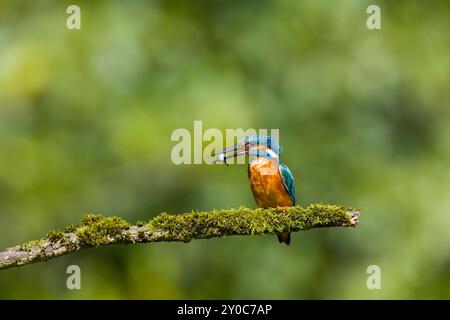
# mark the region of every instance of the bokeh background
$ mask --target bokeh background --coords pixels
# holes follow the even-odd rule
[[[0,298],[78,299],[227,298],[305,299],[348,298],[373,299],[450,298],[450,110],[449,78],[450,36],[449,1],[321,1],[269,0],[245,1],[215,0],[177,1],[0,1],[0,248],[41,237],[46,231],[77,222],[88,212],[122,216],[130,221],[147,220],[161,212],[179,213],[194,210],[254,206],[244,166],[174,165],[170,159],[172,131],[178,128],[193,129],[193,120],[202,120],[204,128],[279,128],[285,161],[293,171],[300,205],[325,201],[363,209],[360,226],[355,229],[333,228],[294,233],[290,248],[278,244],[275,236],[234,237],[178,243],[107,247],[83,251],[46,262],[0,272]],[[382,15],[382,30],[366,29],[367,5],[379,4]],[[81,266],[81,290],[66,289],[66,267],[72,264]],[[67,5],[80,5],[82,30],[66,30]],[[372,263],[381,267],[381,290],[367,290],[367,268]]]

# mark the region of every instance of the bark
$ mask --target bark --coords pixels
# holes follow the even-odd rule
[[[195,239],[206,239],[215,237],[274,234],[281,232],[292,232],[324,227],[355,227],[359,222],[360,210],[346,209],[342,206],[323,204],[313,204],[305,208],[299,206],[293,207],[258,209],[244,208],[215,210],[203,212],[194,212],[176,215],[161,214],[147,222],[143,222],[133,225],[118,217],[106,217],[95,214],[89,214],[84,217],[81,223],[69,226],[60,231],[50,231],[43,238],[12,247],[0,252],[0,270],[47,260],[83,249],[115,244],[129,244],[168,241],[188,242]]]

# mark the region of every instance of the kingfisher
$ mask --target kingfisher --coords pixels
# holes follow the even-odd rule
[[[248,173],[248,177],[255,202],[259,208],[286,207],[295,206],[296,202],[296,196],[293,176],[288,166],[280,161],[280,156],[282,149],[276,141],[270,136],[257,135],[259,136],[248,136],[239,141],[236,145],[227,148],[214,155],[216,157],[215,162],[222,162],[227,164],[227,159],[234,158],[238,156],[245,156],[249,158]],[[289,245],[290,241],[290,232],[277,233],[279,242]]]

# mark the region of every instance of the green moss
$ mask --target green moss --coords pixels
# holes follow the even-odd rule
[[[22,244],[20,248],[21,251],[31,251],[33,248],[38,246],[39,242],[38,240],[30,240],[32,241],[28,241]]]
[[[54,242],[56,242],[62,240],[64,237],[64,232],[57,230],[52,230],[48,232],[45,237],[46,238],[51,241]]]
[[[121,236],[123,230],[130,226],[124,219],[117,217],[105,217],[101,215],[93,214],[89,214],[84,216],[83,220],[80,225],[76,229],[75,234],[79,239],[80,244],[86,246],[97,246],[110,243],[112,238],[116,238]]]
[[[66,233],[71,233],[75,232],[78,227],[79,229],[80,224],[72,224],[70,225],[65,227],[63,231]]]
[[[136,221],[136,226],[141,227],[147,224],[146,223],[145,221],[138,221],[137,223]]]
[[[149,222],[149,228],[154,228],[167,232],[167,238],[176,241],[188,241],[195,238],[209,238],[217,236],[224,236],[234,234],[243,235],[272,233],[279,232],[305,230],[315,227],[323,227],[339,225],[349,221],[349,217],[342,206],[338,206],[323,204],[314,204],[306,208],[298,207],[259,209],[251,209],[243,207],[235,209],[217,210],[206,212],[192,212],[187,214],[177,215],[169,215],[164,213],[158,216]]]
[[[96,214],[88,214],[83,217],[82,222],[65,227],[63,231],[53,230],[46,234],[45,238],[53,242],[60,242],[64,243],[68,241],[70,234],[74,234],[77,236],[79,245],[88,247],[97,246],[110,243],[112,238],[116,238],[121,235],[123,230],[129,227],[129,224],[123,219],[116,217],[106,217]],[[27,245],[28,248],[31,245]]]
[[[163,231],[162,235],[158,234],[156,241],[182,241],[187,242],[193,239],[210,238],[231,235],[260,235],[268,233],[287,232],[310,229],[316,227],[349,226],[351,218],[344,207],[340,206],[324,204],[314,204],[304,208],[298,206],[282,208],[252,209],[242,207],[234,209],[214,210],[206,212],[191,212],[186,214],[172,215],[163,213],[146,223],[138,221],[137,226],[141,227],[138,232],[139,239],[144,239],[156,231]],[[80,223],[68,226],[62,231],[50,231],[43,240],[37,241],[29,241],[21,246],[22,250],[30,251],[34,247],[38,247],[42,241],[50,241],[78,247],[92,247],[119,242],[127,243],[136,241],[136,237],[132,239],[130,235],[125,232],[130,226],[125,220],[118,217],[106,217],[96,214],[87,214]],[[72,235],[76,236],[77,242],[72,242]]]

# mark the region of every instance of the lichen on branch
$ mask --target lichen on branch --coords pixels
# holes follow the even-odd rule
[[[299,206],[291,207],[259,209],[240,208],[215,210],[203,212],[193,212],[175,215],[163,213],[147,222],[139,222],[133,225],[118,217],[106,217],[96,214],[86,214],[80,223],[68,226],[62,230],[48,232],[42,239],[29,241],[0,252],[0,270],[46,260],[86,248],[90,248],[119,243],[126,244],[168,241],[188,242],[195,239],[204,239],[236,235],[254,235],[273,234],[281,232],[292,232],[314,228],[327,227],[345,227],[356,226],[359,221],[360,210],[346,209],[342,206],[323,204],[313,204],[305,208]]]

